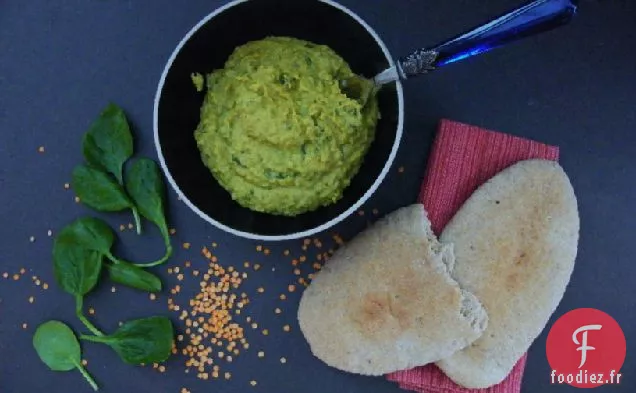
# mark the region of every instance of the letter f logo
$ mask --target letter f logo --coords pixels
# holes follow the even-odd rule
[[[581,356],[581,362],[578,368],[580,368],[585,364],[586,360],[586,355],[588,350],[594,350],[597,348],[587,345],[588,341],[588,330],[599,330],[603,327],[600,325],[585,325],[575,330],[572,336],[572,339],[574,343],[581,346],[577,348],[577,351],[581,351],[582,355]],[[577,340],[577,335],[582,332],[582,343]]]

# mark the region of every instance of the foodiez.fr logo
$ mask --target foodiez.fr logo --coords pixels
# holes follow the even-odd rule
[[[611,316],[597,309],[583,308],[568,312],[558,319],[552,327],[547,337],[546,350],[548,361],[551,367],[551,384],[566,384],[581,388],[591,388],[601,386],[605,384],[620,384],[622,376],[619,371],[623,365],[626,354],[626,342],[624,334],[620,326]]]

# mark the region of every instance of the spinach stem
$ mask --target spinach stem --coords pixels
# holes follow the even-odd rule
[[[75,366],[80,372],[89,384],[90,384],[94,391],[98,391],[98,386],[97,384],[93,378],[83,366],[79,362],[75,362],[74,364]]]
[[[122,263],[123,261],[114,256],[110,251],[106,254],[105,254],[107,258],[115,264]]]
[[[142,229],[141,228],[141,219],[137,207],[133,205],[132,207],[131,207],[135,222],[136,227],[136,231],[138,235],[141,234]]]
[[[80,321],[84,324],[87,329],[91,331],[94,335],[99,336],[104,336],[104,334],[91,323],[83,314],[83,296],[77,294],[76,299],[76,315]]]
[[[161,258],[155,261],[147,263],[141,264],[135,264],[139,267],[152,267],[165,263],[171,256],[173,251],[172,247],[170,243],[166,243],[166,251],[165,255]]]
[[[80,337],[81,341],[82,340],[99,343],[102,343],[107,344],[109,341],[109,339],[104,336],[103,336],[82,335]]]

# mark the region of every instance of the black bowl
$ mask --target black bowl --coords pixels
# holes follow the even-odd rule
[[[186,204],[205,220],[230,233],[251,239],[270,240],[294,239],[309,236],[329,228],[355,212],[376,190],[386,175],[396,155],[402,134],[403,116],[403,100],[402,87],[399,82],[383,87],[379,94],[381,118],[377,127],[375,140],[365,158],[360,170],[337,203],[311,212],[292,217],[283,217],[256,212],[243,207],[233,201],[229,193],[219,185],[201,159],[194,137],[194,131],[198,125],[203,96],[194,89],[190,77],[192,72],[208,73],[222,67],[235,48],[250,41],[272,36],[290,36],[329,46],[347,61],[356,73],[370,77],[394,64],[388,50],[374,31],[359,17],[338,3],[326,0],[242,0],[232,2],[214,11],[192,28],[179,44],[168,61],[158,86],[154,107],[154,125],[155,141],[161,165],[168,180]]]

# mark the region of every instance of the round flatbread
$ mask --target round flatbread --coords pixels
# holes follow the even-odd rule
[[[579,219],[576,197],[567,175],[556,162],[544,160],[525,160],[505,169],[476,190],[451,220],[440,236],[441,242],[453,242],[456,260],[451,274],[463,288],[475,294],[485,307],[489,318],[488,327],[482,336],[468,347],[436,364],[455,382],[467,388],[485,388],[501,382],[542,331],[561,300],[572,273],[577,252],[579,228]]]
[[[349,372],[367,375],[380,375],[437,361],[463,348],[479,337],[487,325],[487,316],[477,298],[461,288],[450,276],[448,269],[454,259],[452,246],[439,243],[432,232],[423,205],[415,204],[390,213],[338,250],[317,275],[302,296],[298,314],[300,327],[314,355],[330,366]]]

